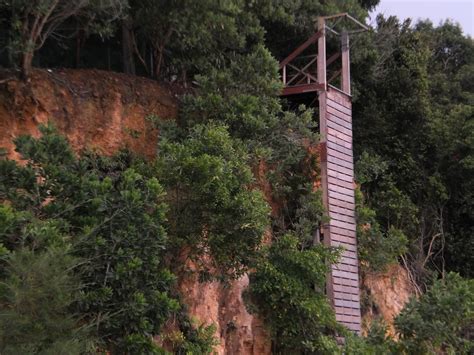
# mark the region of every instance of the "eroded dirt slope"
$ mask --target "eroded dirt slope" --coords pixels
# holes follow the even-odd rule
[[[93,70],[35,70],[28,84],[18,80],[8,80],[0,84],[0,146],[8,149],[11,157],[16,157],[13,151],[13,138],[21,134],[38,135],[38,125],[52,121],[60,131],[67,136],[75,150],[79,151],[86,147],[93,149],[105,154],[111,154],[121,147],[127,147],[138,153],[151,157],[156,153],[157,133],[149,120],[153,115],[167,119],[176,117],[177,113],[176,103],[171,94],[151,80],[115,73]],[[0,75],[0,80],[7,78],[11,74],[3,71]]]

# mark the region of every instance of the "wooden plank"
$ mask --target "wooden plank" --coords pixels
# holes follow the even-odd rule
[[[342,300],[348,301],[359,302],[360,302],[360,298],[358,293],[349,293],[339,292],[335,292],[335,298]],[[349,313],[348,311],[347,313]]]
[[[337,199],[337,200],[346,202],[351,203],[355,202],[353,197],[342,194],[329,190],[328,191],[328,197],[333,199]]]
[[[327,130],[327,134],[338,138],[339,139],[351,144],[352,144],[352,137],[340,132],[335,130],[332,128],[328,127]]]
[[[327,157],[327,161],[347,168],[353,170],[354,168],[354,166],[352,162],[349,162],[338,158],[330,154],[328,154]]]
[[[357,259],[357,253],[352,251],[345,250],[344,252],[343,250],[342,256],[353,259]]]
[[[341,56],[341,53],[340,52],[336,52],[336,53],[332,55],[332,56],[327,59],[326,66],[327,67],[331,64]]]
[[[354,169],[353,164],[348,165],[347,162],[341,163],[341,165],[339,161],[335,161],[336,157],[330,157],[333,158],[329,161],[327,161],[327,166],[329,170],[333,170],[344,174],[353,177],[353,173]],[[340,168],[344,170],[342,170],[338,169]]]
[[[358,267],[359,266],[357,260],[352,258],[348,258],[343,256],[339,258],[341,263],[350,264]]]
[[[351,108],[345,106],[329,98],[327,101],[328,106],[336,110],[345,114],[345,115],[350,117],[352,114]]]
[[[328,200],[329,204],[333,205],[334,206],[341,207],[347,209],[354,209],[355,207],[355,206],[354,202],[352,202],[342,201],[335,198],[329,198]]]
[[[336,213],[333,213],[329,212],[329,215],[331,219],[340,221],[348,223],[355,223],[355,220],[353,216],[348,216]]]
[[[343,31],[341,34],[341,40],[342,62],[342,69],[341,86],[342,90],[349,95],[351,94],[350,75],[350,65],[349,42],[349,37],[347,31]]]
[[[331,238],[332,238],[331,242],[331,246],[336,247],[340,247],[344,249],[345,250],[353,251],[357,251],[357,247],[355,243],[349,244],[350,243],[340,241],[335,239],[333,234],[331,234]],[[338,239],[346,238],[348,237],[338,236]],[[349,259],[352,260],[354,259]]]
[[[334,185],[343,187],[347,189],[350,189],[354,191],[354,185],[353,183],[330,176],[328,178],[328,182],[330,185]]]
[[[287,96],[291,95],[304,93],[321,91],[325,88],[322,84],[316,83],[312,83],[310,84],[305,84],[292,86],[284,87],[281,95],[283,96]]]
[[[346,93],[342,90],[334,86],[330,86],[328,89],[328,97],[333,100],[345,106],[351,107],[351,95],[350,95]]]
[[[328,192],[328,196],[331,198],[334,198],[343,201],[347,202],[352,203],[354,202],[354,198],[353,196],[349,196],[333,191],[329,190]]]
[[[332,227],[331,225],[331,235],[337,235],[353,238],[353,240],[356,240],[356,231],[338,227],[333,225]]]
[[[353,152],[352,149],[349,149],[341,146],[335,143],[331,142],[326,142],[326,145],[328,150],[330,149],[335,150],[339,152],[343,153],[348,156],[353,156]]]
[[[332,219],[333,220],[330,220],[329,224],[331,227],[333,226],[349,230],[356,231],[356,225],[352,223],[344,222]]]
[[[336,235],[332,233],[331,234],[331,246],[338,246],[342,244],[340,243],[345,243],[341,246],[345,247],[344,250],[352,251],[356,251],[356,242],[355,238],[347,236],[341,235]],[[349,246],[351,246],[354,248],[349,249]]]
[[[334,292],[341,292],[355,294],[359,294],[359,289],[358,287],[354,287],[342,285],[334,285]]]
[[[360,309],[356,309],[345,307],[340,307],[340,306],[335,309],[336,314],[341,315],[349,315],[359,317],[360,315]]]
[[[359,287],[359,283],[358,280],[348,279],[347,278],[335,277],[333,275],[332,280],[334,285],[339,285],[351,287]]]
[[[337,270],[342,271],[353,273],[358,273],[358,269],[357,266],[346,264],[342,264],[340,263],[335,265],[333,270]]]
[[[339,124],[333,120],[332,119],[328,119],[327,122],[328,127],[329,127],[335,130],[348,136],[352,137],[352,129],[351,129]]]
[[[341,259],[342,260],[337,262],[339,263],[334,265],[344,265],[358,268],[358,263],[356,259],[344,257],[344,259],[341,258]],[[342,271],[346,271],[348,270],[344,270]]]
[[[344,174],[333,170],[327,170],[327,175],[333,178],[344,181],[352,183],[354,182],[353,176]]]
[[[340,308],[335,313],[339,314],[352,315],[349,309],[352,309],[356,311],[356,312],[360,312],[360,307],[359,302],[356,301],[337,298],[336,299],[335,297],[334,302],[335,307]]]
[[[326,113],[327,120],[337,124],[343,127],[352,131],[352,120],[348,120],[346,116],[345,115],[341,113],[337,114],[333,114],[334,110],[330,107],[331,112]],[[342,115],[342,118],[338,117]]]
[[[334,292],[335,298],[345,301],[349,301],[360,302],[359,295],[354,294],[350,293],[340,292]]]
[[[327,65],[326,60],[326,48],[325,27],[326,29],[325,20],[323,17],[318,17],[317,27],[318,33],[322,33],[318,38],[318,42],[317,46],[318,50],[317,73],[318,82],[322,83],[326,88],[327,80],[326,76],[327,71],[326,67]]]
[[[352,116],[336,109],[337,108],[332,107],[328,105],[327,108],[327,112],[333,116],[334,116],[351,124],[352,124]],[[329,100],[328,101],[329,103]]]
[[[338,172],[344,174],[353,178],[354,174],[353,173],[353,169],[352,169],[345,167],[329,162],[327,162],[328,171],[330,170]]]
[[[338,306],[350,308],[356,309],[360,309],[360,307],[359,302],[343,300],[339,299],[335,299],[334,302],[335,305]]]
[[[328,184],[328,186],[329,190],[337,193],[346,195],[352,197],[356,196],[353,188],[349,188],[333,184]],[[351,202],[350,200],[349,202]]]
[[[358,332],[360,331],[360,327],[359,323],[360,317],[356,315],[336,314],[336,320],[341,323],[345,326],[350,330]]]
[[[344,153],[343,153],[331,148],[329,149],[327,148],[327,144],[325,153],[328,155],[332,156],[345,161],[352,164],[353,166],[353,157]]]
[[[331,99],[343,105],[344,106],[351,107],[351,102],[352,96],[342,91],[341,89],[337,87],[332,85],[328,85],[328,92],[330,99]]]
[[[333,143],[335,143],[345,148],[353,150],[352,149],[352,143],[342,140],[337,137],[333,135],[329,135],[328,133],[327,138],[327,140]]]
[[[355,218],[355,212],[353,209],[349,209],[330,204],[328,209],[329,209],[330,212],[339,213],[337,214],[349,216]]]

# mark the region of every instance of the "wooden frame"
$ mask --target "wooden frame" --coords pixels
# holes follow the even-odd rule
[[[360,333],[361,323],[355,213],[354,170],[352,144],[352,118],[350,76],[349,34],[357,32],[344,30],[339,33],[327,25],[327,21],[339,22],[346,18],[366,31],[367,27],[346,13],[318,18],[317,31],[279,64],[284,85],[282,96],[294,95],[317,91],[319,103],[319,122],[320,138],[319,151],[321,174],[321,184],[323,204],[330,218],[328,222],[322,225],[320,231],[325,245],[333,247],[338,246],[344,249],[340,262],[332,266],[327,278],[326,287],[327,294],[335,311],[337,320],[353,331]],[[326,32],[340,36],[340,51],[326,57]],[[340,59],[340,67],[327,79],[327,67]],[[316,55],[300,56],[306,49],[315,44],[317,49]],[[340,76],[340,88],[333,87],[330,83]],[[316,61],[316,72],[311,71]],[[294,62],[299,60],[304,63],[299,65]],[[319,237],[314,239],[315,243],[319,242]]]

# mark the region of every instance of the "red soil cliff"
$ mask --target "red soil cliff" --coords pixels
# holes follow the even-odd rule
[[[177,115],[177,103],[172,94],[152,80],[123,74],[92,70],[35,70],[27,84],[15,79],[9,79],[10,72],[0,72],[0,147],[6,148],[9,157],[15,159],[19,158],[14,149],[13,139],[22,134],[39,135],[38,125],[50,121],[67,137],[75,151],[79,152],[87,147],[104,154],[112,154],[122,147],[126,147],[135,152],[151,158],[156,154],[158,133],[147,117],[154,115],[164,119],[174,119]],[[209,283],[200,283],[195,276],[181,276],[179,286],[192,317],[200,324],[210,325],[214,323],[217,329],[215,334],[219,342],[215,349],[217,354],[269,354],[271,345],[269,337],[261,321],[247,312],[241,293],[248,286],[248,277],[245,276],[225,287],[217,282]]]
[[[39,135],[38,126],[51,121],[69,140],[74,150],[78,152],[87,147],[104,154],[112,154],[124,146],[151,159],[156,153],[158,133],[148,118],[154,116],[164,119],[176,119],[178,109],[176,100],[171,93],[152,80],[123,74],[93,70],[35,70],[28,84],[12,78],[10,72],[0,72],[0,147],[6,148],[9,158],[19,159],[14,149],[13,139],[22,134]],[[242,295],[248,284],[247,275],[225,287],[218,283],[200,283],[195,276],[181,276],[179,288],[192,316],[199,323],[216,325],[216,334],[219,344],[215,349],[217,354],[269,354],[271,350],[270,338],[261,320],[246,310]],[[389,323],[402,308],[411,292],[407,278],[402,268],[394,266],[386,273],[366,276],[364,283],[377,307],[378,313]],[[280,207],[271,197],[271,187],[264,177],[265,166],[262,162],[255,171],[257,180],[274,212]],[[370,322],[375,315],[369,310],[365,319]],[[265,242],[269,242],[270,236],[265,236]]]

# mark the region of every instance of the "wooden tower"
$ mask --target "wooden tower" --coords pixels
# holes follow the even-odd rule
[[[358,333],[361,329],[361,322],[355,212],[354,189],[354,173],[352,135],[352,118],[349,45],[349,35],[355,33],[367,30],[367,27],[346,13],[331,16],[319,17],[317,32],[280,63],[280,68],[284,85],[282,96],[299,95],[313,93],[318,95],[319,107],[321,183],[323,194],[323,203],[330,218],[329,222],[321,226],[321,238],[326,245],[343,247],[344,251],[339,263],[332,266],[327,282],[327,293],[335,311],[337,320],[350,329]],[[333,35],[340,40],[339,51],[328,57],[326,53],[327,34]],[[343,29],[340,33],[334,29],[345,22],[357,26],[356,30]],[[317,53],[305,54],[312,49]],[[336,66],[335,70],[330,70],[330,65]],[[332,84],[339,83],[339,88]]]

